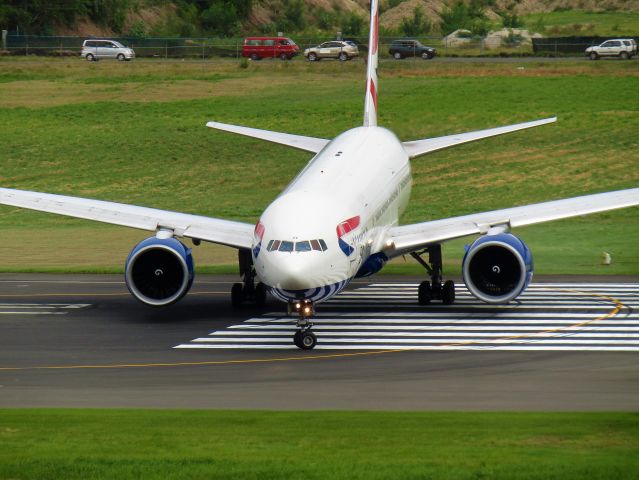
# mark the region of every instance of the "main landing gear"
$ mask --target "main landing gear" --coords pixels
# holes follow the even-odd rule
[[[418,301],[420,305],[427,305],[433,300],[441,300],[443,304],[450,305],[454,303],[455,299],[455,287],[454,282],[450,280],[446,281],[442,284],[442,266],[441,245],[437,244],[429,247],[419,252],[412,252],[411,256],[417,260],[420,264],[426,268],[431,279],[430,281],[424,281],[419,285],[418,294]],[[421,256],[428,252],[428,263]]]
[[[317,342],[317,338],[311,330],[313,323],[309,320],[315,313],[313,303],[309,300],[303,300],[289,303],[288,308],[289,315],[295,314],[299,315],[296,323],[297,330],[293,337],[294,343],[299,349],[310,350],[314,348]]]
[[[256,275],[250,250],[244,249],[239,249],[238,255],[240,275],[243,279],[243,283],[234,283],[231,290],[231,299],[233,307],[239,307],[244,303],[252,302],[256,305],[261,307],[265,305],[267,291],[265,286],[262,282],[255,284],[255,279]]]

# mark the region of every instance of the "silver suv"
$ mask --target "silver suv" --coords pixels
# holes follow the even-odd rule
[[[304,56],[308,58],[309,61],[318,61],[324,58],[335,58],[341,61],[345,61],[358,56],[359,54],[357,45],[351,42],[341,41],[336,40],[325,42],[317,46],[305,49]]]
[[[84,40],[80,56],[89,61],[95,61],[108,58],[116,59],[120,61],[135,59],[135,52],[131,49],[122,45],[119,42],[111,40]]]
[[[637,54],[637,45],[634,39],[613,39],[605,41],[601,45],[588,47],[585,51],[585,54],[593,61],[605,56],[616,56],[622,59],[630,59]]]

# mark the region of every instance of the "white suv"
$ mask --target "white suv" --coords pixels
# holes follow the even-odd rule
[[[80,56],[89,61],[95,61],[106,58],[112,58],[121,61],[135,59],[135,52],[131,49],[122,45],[119,42],[111,40],[84,40]]]
[[[585,51],[585,54],[593,61],[605,56],[616,56],[622,59],[629,59],[637,54],[637,45],[634,39],[613,39],[605,41],[601,45],[588,47]]]

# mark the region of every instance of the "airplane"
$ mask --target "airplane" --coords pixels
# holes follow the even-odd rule
[[[462,262],[462,278],[471,294],[489,304],[506,303],[516,298],[526,289],[533,275],[533,256],[525,242],[511,233],[511,229],[538,223],[639,205],[639,188],[621,190],[399,226],[399,218],[408,203],[412,184],[411,160],[441,149],[555,122],[556,117],[459,134],[402,142],[389,130],[377,125],[378,0],[372,0],[363,124],[344,132],[332,140],[263,130],[210,121],[207,127],[264,140],[315,154],[304,169],[264,211],[255,225],[247,223],[90,199],[4,188],[0,188],[0,204],[108,223],[155,232],[152,236],[138,243],[128,255],[125,266],[125,282],[131,294],[142,303],[153,306],[165,306],[180,300],[189,290],[195,277],[191,250],[177,238],[190,238],[196,246],[205,241],[237,248],[241,281],[231,287],[231,300],[234,307],[249,301],[263,306],[268,292],[288,305],[288,314],[296,317],[295,346],[305,350],[314,348],[318,340],[312,330],[315,306],[340,292],[355,278],[369,276],[381,270],[388,260],[409,254],[426,269],[429,278],[418,286],[418,303],[425,305],[436,299],[451,305],[455,299],[455,284],[442,278],[441,243],[457,238],[480,235],[467,249]]]

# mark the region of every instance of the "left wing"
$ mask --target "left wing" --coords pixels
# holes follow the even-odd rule
[[[622,208],[639,205],[639,188],[634,188],[547,202],[444,219],[390,228],[386,240],[389,247],[387,255],[394,257],[418,250],[427,246],[470,235],[488,233],[491,228],[512,228]]]
[[[250,224],[138,206],[76,197],[19,190],[0,188],[0,204],[63,215],[67,216],[151,231],[162,229],[172,230],[175,235],[202,240],[238,248],[250,249],[252,245],[254,226]]]

